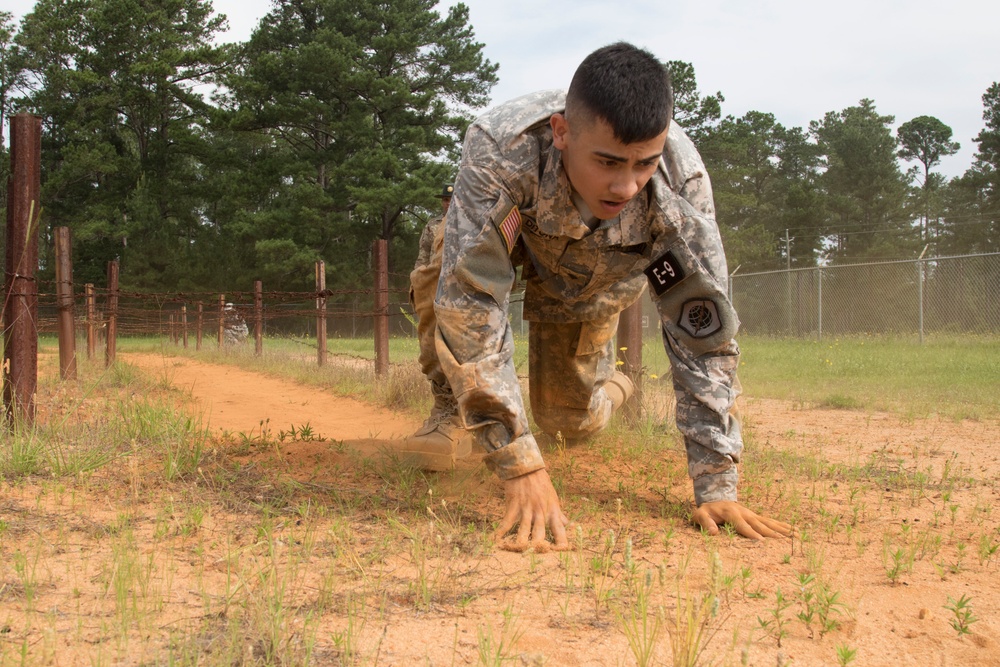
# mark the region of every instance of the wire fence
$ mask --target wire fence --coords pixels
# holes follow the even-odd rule
[[[911,336],[921,338],[933,334],[978,335],[1000,335],[1000,253],[970,255],[737,274],[730,277],[729,294],[741,320],[740,335],[821,339],[825,336],[862,335]],[[660,338],[659,315],[651,299],[647,295],[643,300],[643,332],[646,340]]]
[[[234,320],[249,323],[252,329],[255,316],[254,292],[230,292],[223,295],[228,308],[220,310],[218,302],[219,293],[152,293],[119,291],[116,313],[118,335],[134,337],[169,336],[185,327],[193,335],[198,322],[200,305],[202,329],[206,337],[213,337],[219,328],[221,318],[224,327]],[[263,292],[261,318],[264,336],[315,337],[317,324],[316,292]],[[374,290],[329,290],[326,294],[327,337],[342,338],[364,338],[373,336],[377,312],[374,305]],[[415,336],[415,328],[407,290],[390,289],[388,293],[389,335],[405,337]],[[58,332],[58,310],[54,283],[41,281],[38,295],[38,332],[51,335]],[[99,329],[107,325],[108,315],[105,305],[110,295],[106,289],[96,288],[94,292],[96,307],[94,323]],[[88,324],[82,286],[74,286],[75,318],[78,331]]]
[[[881,335],[915,335],[921,338],[928,334],[1000,334],[1000,253],[992,253],[900,261],[832,266],[735,275],[730,278],[730,296],[740,316],[743,334],[788,337],[815,337],[864,334]]]
[[[742,321],[741,334],[780,337],[815,337],[865,334],[894,336],[940,334],[1000,335],[1000,253],[982,254],[739,274],[730,277],[729,293]],[[167,336],[182,325],[182,311],[191,330],[195,327],[198,303],[203,305],[202,321],[206,337],[219,328],[218,293],[133,293],[119,292],[118,329],[123,336]],[[263,335],[315,337],[317,321],[316,292],[263,292]],[[327,292],[327,335],[333,338],[365,338],[373,335],[376,313],[372,290],[341,290]],[[388,300],[389,334],[395,337],[415,337],[415,322],[406,290],[390,289]],[[57,330],[55,293],[43,281],[39,295],[39,332],[51,333]],[[254,292],[236,292],[224,296],[242,320],[253,322]],[[514,334],[526,335],[529,324],[523,319],[523,291],[516,289],[511,296],[509,315]],[[658,313],[649,297],[644,297],[643,326],[646,338],[659,338]],[[108,296],[104,290],[96,289],[98,327],[104,322],[101,306]],[[83,326],[85,319],[81,291],[76,301],[78,326]]]

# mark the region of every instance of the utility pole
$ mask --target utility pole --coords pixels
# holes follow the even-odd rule
[[[794,237],[790,237],[788,228],[786,230],[786,235],[783,240],[785,244],[786,264],[786,301],[787,323],[787,330],[789,336],[792,332],[792,299],[791,276],[791,243]]]

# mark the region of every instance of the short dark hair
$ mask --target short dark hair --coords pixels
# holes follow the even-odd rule
[[[673,110],[673,96],[669,70],[650,52],[625,42],[619,42],[601,48],[588,55],[575,71],[567,96],[566,111],[572,127],[572,117],[581,117],[587,123],[596,117],[608,122],[617,140],[625,144],[652,139],[667,129]]]

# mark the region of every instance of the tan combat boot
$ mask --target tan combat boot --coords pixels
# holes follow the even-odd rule
[[[402,461],[426,471],[440,472],[454,469],[456,461],[468,457],[472,453],[473,434],[462,426],[454,400],[450,395],[443,396],[435,392],[435,404],[430,416],[414,434],[404,439],[398,451]]]
[[[460,425],[457,416],[436,422],[432,416],[414,434],[404,439],[399,451],[400,459],[404,462],[426,471],[440,472],[453,470],[456,461],[468,457],[472,450],[472,434]]]
[[[624,373],[620,371],[615,371],[611,379],[604,385],[604,389],[612,404],[613,411],[618,411],[621,407],[635,392],[635,386],[631,379]]]

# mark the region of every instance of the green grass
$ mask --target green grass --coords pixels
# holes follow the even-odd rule
[[[952,418],[986,418],[1000,413],[1000,337],[930,337],[922,345],[913,340],[869,337],[833,338],[822,341],[739,337],[742,353],[739,373],[745,395],[749,397],[783,399],[822,407],[898,412],[916,417],[936,413]],[[644,362],[650,373],[662,376],[669,373],[669,364],[659,342],[648,341],[644,346]]]
[[[953,419],[982,419],[1000,413],[1000,337],[928,337],[922,345],[911,339],[867,337],[810,340],[739,337],[742,353],[739,373],[745,397],[787,400],[819,407],[897,412],[909,416],[924,416],[936,413]],[[204,341],[200,357],[210,361],[223,361],[325,387],[346,394],[366,396],[387,405],[421,410],[425,403],[417,396],[375,396],[368,370],[346,375],[317,369],[315,362],[316,349],[314,340],[293,338],[265,338],[263,358],[255,358],[252,341],[236,350],[217,350],[214,339]],[[643,344],[644,366],[649,378],[669,384],[669,363],[659,339],[648,339]],[[332,338],[327,341],[330,356],[370,360],[375,356],[371,338]],[[391,338],[389,348],[393,372],[416,373],[417,342],[415,338]],[[122,339],[117,348],[123,352],[136,351],[182,353],[181,349],[156,338]],[[515,361],[520,375],[527,375],[527,340],[515,337]],[[406,394],[420,386],[419,378],[406,383]],[[55,350],[55,341],[43,341],[42,346]],[[193,342],[187,352],[194,356]],[[289,359],[298,359],[298,364],[289,364]]]

